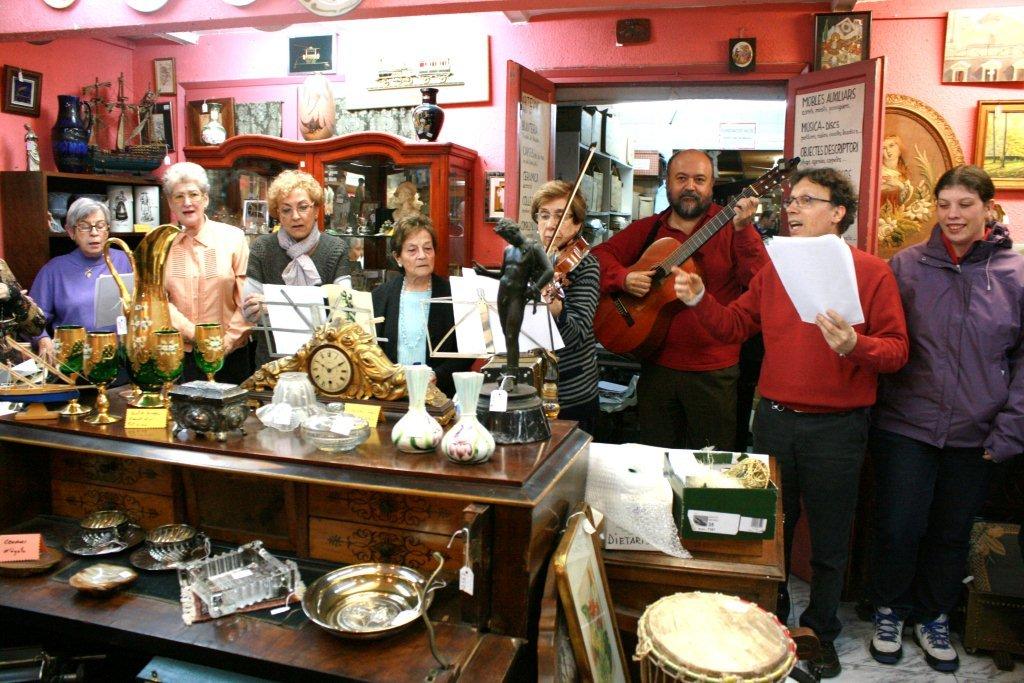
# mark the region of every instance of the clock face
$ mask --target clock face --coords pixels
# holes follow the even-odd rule
[[[325,394],[340,394],[348,387],[352,380],[353,375],[351,362],[346,354],[338,346],[326,345],[320,347],[313,352],[309,359],[308,372],[311,382],[318,391]]]

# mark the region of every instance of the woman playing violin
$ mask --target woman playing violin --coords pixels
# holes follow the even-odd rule
[[[561,408],[559,418],[579,421],[581,428],[593,434],[598,412],[598,375],[596,345],[593,329],[593,322],[599,295],[599,266],[595,257],[588,253],[580,258],[582,242],[574,244],[586,215],[586,203],[577,193],[567,210],[567,201],[573,188],[564,181],[556,180],[543,184],[533,196],[531,213],[538,226],[543,244],[556,250],[555,260],[556,280],[560,271],[566,273],[561,279],[561,291],[556,293],[549,288],[549,309],[566,346],[558,351],[558,389]]]

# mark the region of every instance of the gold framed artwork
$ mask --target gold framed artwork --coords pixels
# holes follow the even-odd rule
[[[920,100],[904,95],[888,94],[886,103],[880,160],[880,204],[877,231],[878,256],[888,258],[904,248],[926,240],[936,222],[934,187],[937,180],[945,171],[964,162],[963,150],[951,126],[939,112]]]
[[[1006,101],[979,101],[973,163],[982,168],[990,175],[996,187],[1003,189],[1024,189],[1024,100],[1008,100]]]
[[[947,19],[942,77],[942,83],[1024,82],[1024,7],[1012,7],[950,10]]]
[[[845,65],[868,59],[870,50],[870,32],[871,12],[866,12],[816,13],[814,40],[815,47],[814,70],[817,71]]]
[[[584,505],[582,510],[570,515],[566,529],[553,557],[553,562],[559,594],[568,625],[571,643],[582,679],[602,683],[618,683],[628,680],[628,669],[617,627],[598,536],[591,520],[589,506]]]
[[[154,76],[154,90],[158,96],[168,96],[177,94],[176,67],[174,58],[158,58],[153,60]]]
[[[487,189],[485,207],[485,221],[490,222],[496,222],[505,217],[505,176],[504,172],[498,171],[492,171],[486,173]]]

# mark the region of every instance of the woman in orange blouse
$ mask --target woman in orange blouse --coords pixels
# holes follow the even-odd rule
[[[165,271],[165,285],[170,299],[172,324],[181,332],[187,353],[181,382],[204,378],[192,359],[191,348],[196,324],[218,322],[222,326],[226,356],[223,369],[216,375],[219,381],[240,383],[251,373],[247,347],[249,327],[243,316],[241,303],[249,252],[247,239],[239,228],[211,220],[205,214],[209,201],[210,184],[205,170],[195,163],[181,162],[170,166],[163,176],[163,188],[171,210],[184,230],[172,243]]]

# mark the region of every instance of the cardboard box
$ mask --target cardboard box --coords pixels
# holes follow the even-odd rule
[[[673,515],[683,539],[707,539],[764,540],[773,538],[775,533],[778,490],[772,481],[766,489],[726,488],[686,488],[682,478],[670,467],[666,473],[673,492]],[[711,461],[713,469],[724,470],[736,463],[743,457],[756,457],[767,461],[767,456],[725,452],[699,452],[702,461]]]

